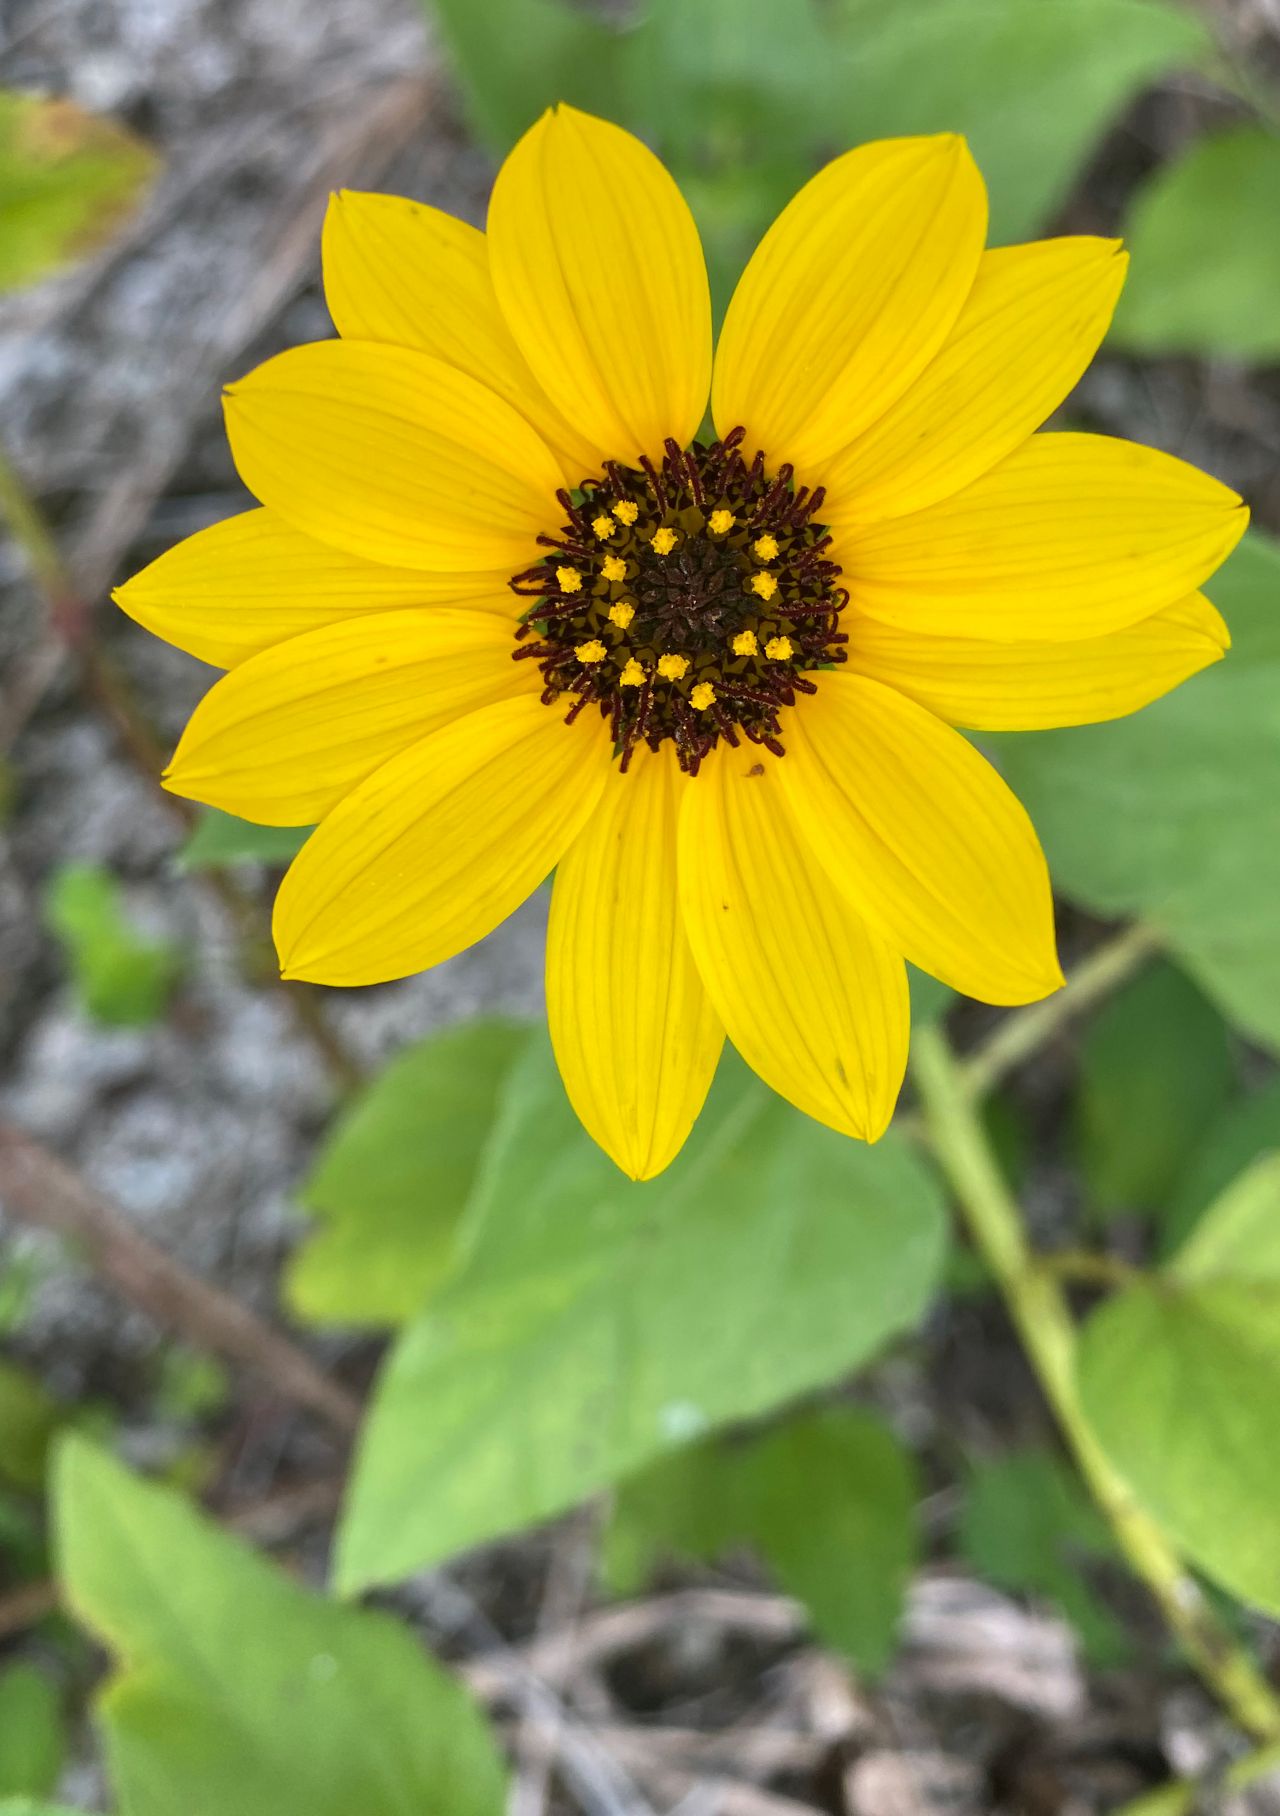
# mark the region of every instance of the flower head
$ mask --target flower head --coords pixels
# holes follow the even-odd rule
[[[274,925],[284,974],[335,984],[375,983],[434,965],[488,933],[555,868],[546,976],[552,1037],[570,1097],[590,1132],[632,1176],[652,1176],[677,1153],[705,1097],[725,1034],[773,1088],[834,1129],[873,1140],[890,1119],[908,1048],[906,959],[988,1003],[1029,1002],[1059,985],[1047,867],[1025,811],[958,728],[1015,730],[1105,719],[1136,709],[1223,654],[1226,628],[1197,590],[1242,534],[1246,516],[1235,494],[1168,455],[1098,435],[1036,432],[1073,386],[1106,331],[1126,263],[1115,241],[1076,237],[986,251],[984,186],[962,140],[948,136],[869,143],[833,161],[784,210],[745,269],[714,352],[703,256],[689,211],[659,161],[619,127],[563,107],[532,127],[497,176],[485,236],[423,204],[346,192],[333,199],[323,236],[326,291],[340,338],[273,358],[227,392],[231,450],[261,508],[190,538],[126,585],[120,605],[159,634],[230,670],[196,710],[165,780],[173,791],[270,824],[319,824],[281,885]],[[696,439],[710,397],[715,437]]]

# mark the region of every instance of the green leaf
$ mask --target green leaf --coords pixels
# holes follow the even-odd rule
[[[883,1423],[860,1411],[843,1407],[799,1414],[760,1436],[718,1438],[668,1453],[625,1481],[616,1493],[601,1549],[601,1574],[613,1595],[638,1595],[669,1556],[711,1564],[743,1544],[757,1548],[790,1592],[806,1602],[823,1637],[865,1665],[873,1653],[877,1670],[885,1661],[915,1551],[913,1510],[917,1492],[912,1463]]]
[[[0,89],[0,293],[36,281],[61,266],[91,253],[111,237],[135,207],[156,169],[155,155],[127,129],[85,111],[71,101]]]
[[[49,1446],[68,1413],[31,1372],[17,1364],[0,1359],[0,1476],[22,1488],[37,1491],[43,1487]]]
[[[1164,1252],[1172,1250],[1187,1236],[1214,1200],[1251,1162],[1267,1150],[1280,1149],[1280,1077],[1227,1106],[1192,1156],[1168,1202],[1160,1230]]]
[[[454,1551],[549,1516],[720,1423],[754,1417],[857,1366],[919,1317],[941,1269],[945,1229],[937,1186],[915,1153],[891,1134],[873,1148],[842,1138],[789,1110],[733,1060],[723,1063],[707,1107],[683,1154],[659,1179],[642,1185],[627,1182],[575,1123],[546,1046],[539,1041],[523,1056],[509,1084],[468,1212],[468,1259],[421,1316],[406,1328],[381,1377],[366,1428],[340,1542],[339,1579],[346,1590],[395,1579]]]
[[[1094,1314],[1085,1329],[1079,1361],[1084,1406],[1100,1440],[1137,1495],[1190,1558],[1232,1593],[1274,1615],[1280,1614],[1280,1548],[1276,1542],[1276,1510],[1280,1503],[1280,1451],[1275,1442],[1275,1408],[1280,1397],[1280,1154],[1259,1159],[1215,1201],[1165,1273],[1128,1288]]]
[[[836,70],[842,98],[841,144],[905,133],[955,131],[965,134],[989,187],[993,243],[1025,236],[1042,227],[1060,204],[1103,131],[1139,90],[1176,67],[1199,63],[1210,53],[1210,34],[1189,9],[1148,0],[914,0],[910,6],[885,6],[882,0],[837,0],[845,59]]]
[[[1237,1026],[1280,1051],[1280,943],[1275,936],[1275,903],[1280,897],[1280,842],[1275,835],[1275,804],[1280,795],[1280,547],[1252,532],[1209,588],[1232,630],[1235,645],[1224,660],[1141,713],[1110,724],[1002,737],[998,742],[1000,766],[1036,822],[1059,890],[1084,907],[1106,918],[1145,918],[1165,936],[1173,954]]]
[[[1198,141],[1178,160],[1158,171],[1138,196],[1126,232],[1132,263],[1111,332],[1115,343],[1142,353],[1226,355],[1263,362],[1280,355],[1280,320],[1274,302],[1280,290],[1280,235],[1277,231],[1276,199],[1280,192],[1280,139],[1264,127],[1247,125]]]
[[[141,935],[129,920],[118,881],[110,872],[89,864],[68,864],[59,869],[51,880],[46,899],[46,919],[62,945],[70,965],[76,991],[86,1013],[94,1019],[112,1025],[147,1025],[162,1016],[183,970],[183,956],[174,944]]]
[[[83,1816],[83,1812],[74,1810],[68,1806],[48,1804],[25,1797],[0,1799],[0,1816]]]
[[[291,1260],[285,1283],[289,1302],[300,1318],[319,1323],[380,1326],[400,1324],[415,1313],[452,1264],[457,1230],[495,1114],[500,1090],[530,1034],[525,1026],[499,1021],[478,1021],[434,1036],[398,1056],[349,1108],[325,1141],[312,1174],[300,1193],[301,1202],[321,1219],[319,1228]]]
[[[561,0],[487,0],[483,7],[470,0],[430,0],[429,11],[436,18],[474,126],[496,152],[505,153],[520,134],[548,107],[563,100],[615,118],[618,110],[615,91],[619,35],[580,6]]]
[[[1048,1451],[1028,1449],[980,1463],[972,1471],[957,1536],[960,1552],[982,1578],[1001,1588],[1047,1597],[1074,1626],[1090,1662],[1101,1669],[1119,1663],[1130,1651],[1126,1635],[1080,1573],[1084,1562],[1112,1559],[1116,1553],[1104,1520],[1088,1499],[1073,1472]]]
[[[36,1667],[19,1663],[0,1673],[0,1798],[21,1796],[40,1797],[52,1792],[60,1776],[66,1747],[60,1693],[48,1676]]]
[[[178,864],[186,871],[219,868],[241,863],[257,863],[276,866],[288,865],[310,835],[311,828],[259,826],[214,808],[205,808],[197,824],[177,854]]]
[[[1172,964],[1152,965],[1117,993],[1099,1012],[1084,1036],[1074,1109],[1082,1175],[1094,1209],[1105,1217],[1119,1211],[1158,1209],[1174,1189],[1196,1145],[1219,1114],[1231,1089],[1233,1071],[1228,1032],[1220,1015],[1190,980]]]
[[[98,1703],[113,1779],[125,1816],[277,1816],[285,1810],[333,1816],[498,1816],[503,1806],[502,1771],[488,1730],[460,1687],[431,1661],[405,1629],[385,1616],[335,1605],[307,1592],[214,1526],[178,1495],[142,1482],[82,1439],[64,1440],[54,1466],[61,1581],[76,1616],[117,1655],[121,1670]]]
[[[819,1638],[848,1656],[868,1678],[879,1675],[889,1663],[916,1550],[914,1519],[917,1486],[912,1462],[882,1422],[846,1407],[800,1415],[754,1441],[705,1443],[660,1459],[620,1489],[604,1541],[603,1564],[610,1586],[619,1594],[639,1591],[665,1553],[711,1562],[741,1543],[758,1549],[784,1590],[805,1604]]]

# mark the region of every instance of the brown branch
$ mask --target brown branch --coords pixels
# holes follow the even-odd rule
[[[22,1585],[0,1597],[0,1642],[21,1634],[55,1611],[58,1604],[58,1586],[51,1580],[42,1580]]]
[[[303,1350],[222,1291],[196,1277],[143,1236],[124,1215],[91,1189],[74,1171],[16,1126],[0,1119],[0,1203],[28,1223],[45,1228],[79,1243],[97,1272],[154,1321],[199,1347],[257,1372],[288,1400],[314,1411],[345,1437],[356,1430],[361,1414],[360,1402],[328,1377]]]

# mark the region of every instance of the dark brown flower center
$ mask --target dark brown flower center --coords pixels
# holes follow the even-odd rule
[[[741,428],[721,440],[684,449],[670,440],[660,469],[644,458],[636,468],[606,462],[603,477],[585,478],[575,493],[558,494],[567,518],[559,533],[538,538],[550,553],[509,582],[514,592],[530,600],[517,632],[515,658],[539,663],[547,705],[569,696],[568,723],[593,704],[610,722],[616,756],[625,771],[637,745],[673,742],[682,768],[692,775],[721,737],[736,747],[743,738],[782,756],[780,711],[816,688],[808,673],[846,659],[839,617],[849,598],[829,553],[831,534],[816,518],[824,493],[795,485],[790,463],[771,473],[760,451],[749,464],[741,454]]]

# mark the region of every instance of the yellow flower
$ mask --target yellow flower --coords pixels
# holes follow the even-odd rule
[[[285,974],[344,986],[395,978],[440,962],[488,933],[555,869],[546,982],[553,1042],[570,1097],[587,1128],[629,1174],[647,1178],[673,1159],[700,1109],[726,1033],[762,1078],[814,1118],[872,1140],[891,1117],[908,1049],[906,958],[967,994],[998,1005],[1033,1001],[1060,985],[1047,868],[1025,811],[957,727],[1020,729],[1108,719],[1138,708],[1222,655],[1228,633],[1198,589],[1241,536],[1246,514],[1234,493],[1164,453],[1090,433],[1035,433],[1076,382],[1106,330],[1125,268],[1117,243],[1081,236],[985,251],[985,189],[962,139],[947,136],[869,143],[830,163],[788,205],[746,267],[714,352],[703,256],[689,211],[659,161],[620,128],[564,107],[542,117],[507,158],[494,187],[486,234],[409,200],[344,192],[331,203],[323,243],[326,296],[341,338],[284,352],[229,389],[226,421],[239,472],[263,506],[190,538],[123,588],[120,605],[156,633],[229,671],[196,710],[166,778],[172,791],[268,824],[318,824],[280,888],[274,929]],[[618,525],[606,545],[634,577],[633,613],[609,604],[599,519]],[[747,591],[754,557],[725,519],[775,549],[769,605]],[[695,441],[709,398],[718,441]]]

